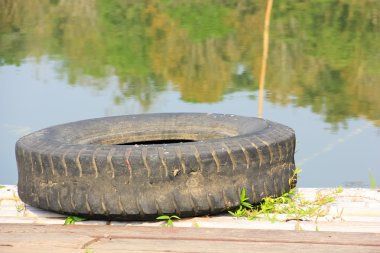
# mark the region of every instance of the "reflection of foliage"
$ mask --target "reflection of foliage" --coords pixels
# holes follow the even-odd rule
[[[85,85],[101,89],[108,87],[107,78],[116,76],[119,83],[119,91],[114,100],[117,105],[134,96],[147,110],[159,91],[167,89],[167,84],[172,83],[181,93],[183,100],[191,102],[215,102],[221,100],[225,93],[246,90],[257,90],[257,77],[260,69],[261,59],[263,22],[265,1],[219,1],[209,0],[199,1],[145,0],[134,3],[118,0],[80,0],[74,1],[44,0],[13,1],[0,1],[0,65],[11,64],[19,65],[27,57],[39,58],[47,55],[62,62],[59,73],[67,77],[71,85]],[[273,4],[266,87],[270,92],[268,99],[276,103],[286,104],[293,103],[298,106],[309,107],[315,112],[325,115],[325,120],[334,124],[344,122],[351,117],[366,117],[373,120],[380,119],[380,84],[380,49],[380,26],[378,19],[380,12],[380,1],[318,0],[309,2],[299,1],[278,1]]]
[[[20,26],[20,21],[18,17],[16,17],[15,13],[17,9],[21,8],[16,1],[0,1],[0,65],[11,64],[20,65],[21,61],[25,56],[25,36],[24,31],[21,31]]]
[[[176,7],[168,8],[169,12],[169,15],[178,21],[180,27],[185,29],[188,33],[190,38],[195,41],[204,41],[210,38],[221,37],[225,36],[232,31],[232,27],[229,27],[227,22],[228,18],[228,13],[231,12],[231,8],[209,1],[198,1],[197,3],[185,1],[182,3],[176,3]]]
[[[296,98],[295,103],[299,106],[311,106],[313,111],[324,114],[327,122],[336,123],[344,121],[348,118],[366,115],[370,119],[376,119],[380,117],[379,112],[380,100],[376,94],[380,94],[380,71],[380,62],[378,61],[380,54],[378,47],[380,43],[380,27],[377,21],[380,10],[380,3],[376,1],[354,1],[313,1],[307,4],[296,1],[279,2],[272,21],[271,52],[267,86],[272,92],[271,100],[275,102],[289,103],[289,94]]]
[[[116,74],[119,78],[119,83],[120,95],[115,97],[115,104],[121,104],[125,99],[133,96],[137,98],[145,109],[148,109],[149,105],[154,101],[154,97],[157,91],[163,90],[166,84],[151,71],[151,62],[149,56],[149,50],[151,47],[152,39],[148,34],[146,30],[150,25],[150,17],[146,12],[146,3],[131,4],[121,1],[114,1],[102,0],[98,2],[99,15],[101,19],[101,30],[103,34],[103,41],[106,54],[103,66],[112,66]]]
[[[149,76],[151,72],[150,64],[148,52],[151,42],[144,28],[149,26],[149,20],[147,15],[144,15],[145,4],[141,3],[137,4],[126,4],[121,1],[115,1],[101,0],[98,5],[101,28],[103,42],[106,50],[106,59],[104,63],[114,67],[118,76],[123,78],[123,82],[130,77],[145,77]]]

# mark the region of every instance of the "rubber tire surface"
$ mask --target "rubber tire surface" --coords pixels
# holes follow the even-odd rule
[[[295,133],[291,128],[274,122],[257,118],[218,114],[186,113],[171,114],[148,114],[110,117],[86,120],[55,126],[38,131],[21,138],[16,144],[16,154],[18,170],[18,190],[20,198],[29,205],[61,213],[78,215],[94,219],[133,220],[149,220],[163,214],[175,214],[181,217],[213,214],[238,207],[240,192],[244,188],[251,203],[256,203],[268,196],[280,196],[296,185],[293,176],[294,169]],[[172,140],[198,140],[193,142],[139,145],[130,143],[155,140]]]

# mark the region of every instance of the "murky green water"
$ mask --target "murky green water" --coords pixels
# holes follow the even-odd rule
[[[95,0],[64,1],[56,0],[0,0],[0,183],[14,183],[18,180],[14,152],[14,144],[18,138],[29,132],[60,123],[88,118],[124,114],[155,112],[180,112],[185,111],[230,113],[257,117],[259,113],[259,86],[262,67],[264,26],[266,1],[143,1]],[[298,138],[296,160],[303,171],[298,184],[303,187],[348,186],[369,186],[371,173],[380,183],[380,1],[290,1],[275,1],[271,11],[268,54],[262,111],[263,117],[289,125],[295,129]]]

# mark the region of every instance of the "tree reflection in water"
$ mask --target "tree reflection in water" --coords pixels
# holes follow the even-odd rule
[[[58,73],[69,80],[69,85],[86,85],[98,90],[108,88],[107,78],[117,76],[119,92],[114,97],[115,104],[120,104],[133,96],[147,110],[159,92],[167,90],[171,83],[180,93],[183,100],[196,103],[210,103],[220,101],[226,93],[257,90],[263,49],[262,40],[266,1],[172,1],[145,0],[134,3],[120,0],[79,0],[75,1],[45,0],[5,0],[0,2],[0,65],[19,65],[28,57],[39,59],[44,56],[61,61]],[[268,100],[275,103],[309,107],[315,112],[323,115],[325,121],[337,126],[351,118],[360,117],[375,121],[380,118],[380,24],[380,1],[368,1],[332,0],[328,1],[275,1],[272,8],[269,47],[265,85]]]

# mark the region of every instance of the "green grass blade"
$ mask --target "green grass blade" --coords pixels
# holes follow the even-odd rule
[[[167,215],[162,215],[164,216],[160,216],[155,219],[159,220],[168,220],[171,218]]]
[[[72,220],[75,221],[83,221],[87,219],[80,217],[76,216],[72,216]]]
[[[371,171],[369,171],[370,184],[370,188],[373,189],[375,189],[376,188],[375,183],[375,177]]]

